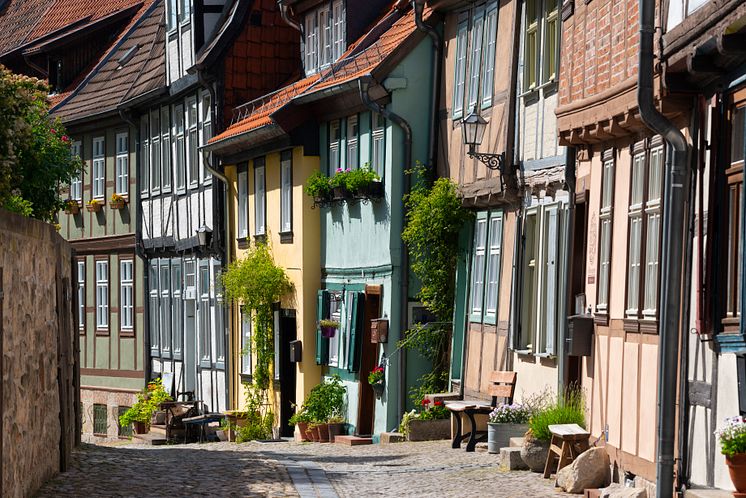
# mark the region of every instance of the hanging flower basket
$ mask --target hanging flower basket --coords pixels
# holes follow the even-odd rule
[[[77,201],[73,200],[68,200],[65,204],[65,213],[68,214],[77,215],[80,211],[80,206]]]
[[[371,384],[371,388],[372,388],[377,399],[381,398],[383,394],[385,386],[385,381],[382,380]]]
[[[336,331],[339,327],[339,322],[332,320],[319,320],[319,326],[321,330],[322,337],[326,338],[330,338],[335,337]]]
[[[101,211],[102,205],[101,201],[95,200],[95,199],[90,201],[86,204],[86,208],[88,212],[92,212],[93,213]]]

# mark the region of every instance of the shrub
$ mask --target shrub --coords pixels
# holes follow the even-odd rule
[[[119,426],[126,427],[130,425],[134,422],[140,422],[149,424],[153,414],[159,409],[161,403],[172,399],[162,385],[162,380],[159,378],[148,383],[147,387],[137,394],[137,402],[119,417]]]
[[[559,396],[554,402],[532,414],[529,423],[529,428],[532,436],[536,439],[543,441],[549,441],[551,438],[551,433],[549,429],[549,425],[562,424],[577,424],[585,428],[585,406],[584,397],[582,391],[575,388],[570,388],[564,396]]]
[[[333,375],[332,377],[324,380],[319,384],[312,388],[303,404],[302,411],[306,411],[312,422],[321,423],[325,423],[330,419],[334,417],[343,417],[345,402],[346,389],[342,384],[339,375]]]
[[[272,435],[272,430],[274,423],[274,413],[268,408],[268,403],[265,390],[256,385],[245,383],[246,401],[246,409],[244,416],[246,421],[245,425],[236,427],[236,441],[239,443],[255,440],[271,439]]]
[[[307,195],[313,198],[326,198],[329,196],[331,189],[331,179],[319,171],[315,171],[307,180],[304,190]]]
[[[719,440],[721,445],[721,451],[725,456],[732,457],[737,454],[741,454],[746,453],[746,421],[743,417],[738,416],[726,419],[726,426],[721,430],[715,433]]]

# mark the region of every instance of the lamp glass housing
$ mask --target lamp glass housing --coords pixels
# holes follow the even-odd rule
[[[465,118],[464,118],[462,123],[463,137],[464,144],[472,148],[476,148],[480,146],[482,142],[486,129],[487,121],[478,114],[473,111]]]

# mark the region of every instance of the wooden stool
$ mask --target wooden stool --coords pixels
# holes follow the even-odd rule
[[[552,467],[557,459],[557,472],[574,461],[576,457],[589,448],[588,441],[590,433],[576,424],[561,424],[559,425],[550,425],[549,429],[552,434],[551,442],[544,471],[544,478],[549,478],[552,472]]]

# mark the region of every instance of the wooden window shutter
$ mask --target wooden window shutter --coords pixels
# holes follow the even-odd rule
[[[356,372],[360,369],[361,346],[361,340],[363,335],[364,299],[364,294],[360,292],[353,292],[352,297],[351,316],[348,349],[348,372]]]
[[[329,339],[323,337],[321,331],[319,324],[320,320],[327,318],[330,300],[329,292],[325,290],[319,290],[317,294],[317,320],[316,343],[316,361],[317,365],[324,365],[328,364],[329,348]]]

